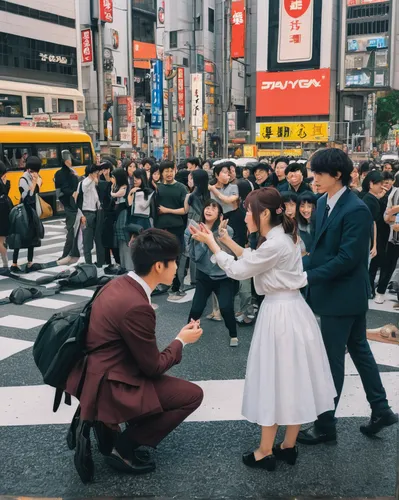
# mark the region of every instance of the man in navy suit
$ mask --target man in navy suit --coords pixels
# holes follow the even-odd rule
[[[320,316],[322,334],[338,396],[335,402],[337,407],[343,386],[345,370],[345,350],[346,346],[361,378],[367,399],[371,407],[371,418],[369,423],[360,427],[361,432],[367,435],[375,434],[385,427],[398,422],[398,416],[390,409],[377,366],[366,337],[366,315],[370,293],[368,269],[373,220],[368,208],[349,188],[353,166],[352,161],[342,150],[332,148],[317,151],[311,160],[311,168],[319,192],[326,193],[318,201],[317,209],[315,239],[309,256],[304,259],[304,268],[307,272],[309,287],[309,303],[315,313]],[[317,420],[310,429],[300,432],[298,442],[305,444],[315,444],[336,440],[336,424],[335,411],[329,411],[318,416]]]

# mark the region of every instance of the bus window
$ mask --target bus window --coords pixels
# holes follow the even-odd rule
[[[37,155],[41,160],[43,168],[58,168],[61,166],[58,154],[58,149],[56,145],[41,145],[37,147]]]
[[[35,113],[44,113],[45,111],[45,102],[44,97],[39,97],[27,96],[27,115],[31,115]]]
[[[91,165],[92,163],[91,152],[91,148],[90,144],[76,144],[72,145],[69,145],[65,147],[61,145],[62,149],[67,149],[70,151],[72,158],[72,166],[76,166]]]
[[[0,117],[23,117],[22,108],[22,96],[0,94]]]
[[[3,153],[3,161],[7,168],[11,170],[23,170],[25,167],[26,159],[33,154],[32,151],[32,147],[19,144],[17,145],[3,145],[2,151]]]
[[[58,112],[61,113],[73,113],[74,111],[74,102],[73,100],[63,99],[58,99]]]

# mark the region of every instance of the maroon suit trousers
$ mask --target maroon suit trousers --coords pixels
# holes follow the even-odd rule
[[[125,458],[128,459],[133,449],[139,446],[147,446],[155,448],[161,441],[201,405],[203,398],[203,390],[198,386],[185,380],[165,375],[159,378],[154,380],[153,383],[164,412],[130,421],[125,431],[119,435],[116,445],[117,452]]]

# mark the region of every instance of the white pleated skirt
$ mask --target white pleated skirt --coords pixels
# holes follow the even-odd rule
[[[336,393],[320,329],[313,313],[303,298],[299,291],[286,291],[266,296],[260,308],[248,357],[242,413],[248,420],[263,426],[282,425],[297,425],[314,421],[320,413],[334,409],[334,399]]]

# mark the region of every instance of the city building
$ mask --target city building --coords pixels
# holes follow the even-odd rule
[[[79,24],[79,13],[76,8],[78,2],[74,0],[17,0],[0,2],[0,124],[23,122],[28,125],[31,119],[45,121],[61,119],[71,125],[73,121],[78,128],[78,120],[82,126],[85,116],[85,106],[81,83],[81,75],[79,59],[80,51],[80,32],[76,28]]]
[[[256,25],[256,31],[252,30],[247,44],[249,68],[252,75],[248,89],[251,113],[251,140],[257,143],[259,156],[274,157],[282,155],[302,156],[329,142],[332,138],[334,126],[337,121],[337,104],[338,52],[339,0],[332,0],[326,3],[319,0],[272,0],[265,2],[258,0],[250,0],[247,18],[247,34],[252,26]]]

